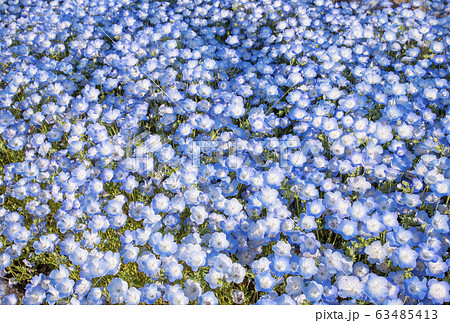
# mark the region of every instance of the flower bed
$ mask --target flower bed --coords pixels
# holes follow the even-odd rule
[[[421,0],[392,8],[387,0],[375,9],[333,0],[298,1],[206,0],[150,1],[78,0],[52,1],[11,0],[0,3],[0,69],[0,299],[3,304],[442,304],[450,302],[449,253],[450,176],[449,17],[436,17],[419,9]]]

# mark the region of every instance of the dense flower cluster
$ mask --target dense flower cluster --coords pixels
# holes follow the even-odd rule
[[[181,0],[174,1],[88,0],[2,0],[0,30],[0,195],[0,299],[2,304],[306,304],[442,304],[450,301],[449,268],[450,160],[449,19],[421,11],[419,0],[394,8],[385,0],[375,9],[354,3],[325,0]]]

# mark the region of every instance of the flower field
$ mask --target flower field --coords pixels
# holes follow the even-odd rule
[[[360,2],[321,0],[174,0],[170,1],[94,0],[0,0],[0,304],[159,304],[259,304],[263,305],[282,304],[396,304],[450,304],[450,106],[450,16],[437,12],[448,5],[448,1],[409,1],[396,6],[387,0]]]

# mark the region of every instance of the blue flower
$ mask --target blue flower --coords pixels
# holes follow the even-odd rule
[[[50,252],[54,250],[56,241],[58,240],[58,236],[55,234],[48,234],[50,235],[41,236],[39,240],[34,242],[33,245],[36,251],[36,255],[44,252]]]
[[[46,297],[46,293],[43,289],[38,286],[37,286],[27,289],[26,288],[25,295],[22,301],[24,305],[40,305],[44,301]]]
[[[433,278],[428,281],[428,290],[427,297],[433,302],[431,303],[441,305],[445,302],[449,302],[450,300],[450,285],[448,282],[444,281],[437,281],[437,280]]]
[[[358,234],[357,223],[353,221],[345,219],[341,221],[337,230],[338,233],[342,235],[342,236],[345,240],[349,240],[353,238]]]
[[[0,270],[4,270],[11,265],[11,256],[7,253],[0,253]]]
[[[304,294],[305,294],[307,300],[311,302],[315,302],[319,301],[322,297],[323,293],[323,285],[319,284],[314,281],[310,281],[304,290]]]
[[[404,245],[400,247],[394,250],[394,251],[390,256],[390,257],[394,264],[402,268],[415,268],[416,266],[416,261],[418,257],[419,254],[417,252],[407,245]]]
[[[140,301],[141,297],[141,291],[134,287],[130,287],[132,288],[129,288],[126,294],[123,299],[126,305],[138,305]]]
[[[174,281],[182,278],[183,276],[183,265],[177,263],[173,261],[169,261],[171,262],[164,264],[164,271],[167,276],[168,274],[169,280],[170,282],[174,282]]]
[[[142,254],[142,255],[138,257],[137,262],[139,270],[139,271],[144,272],[147,276],[152,277],[157,275],[161,264],[160,260],[156,258],[156,256],[148,251],[147,251]]]
[[[135,262],[137,259],[139,252],[139,248],[135,247],[131,244],[127,244],[123,249],[121,252],[121,256],[124,263],[126,264],[130,262]]]
[[[141,295],[140,300],[145,303],[150,305],[153,304],[159,299],[162,295],[161,291],[159,291],[157,285],[153,284],[146,284],[145,286],[139,289],[141,291]]]
[[[209,292],[204,293],[199,297],[198,302],[197,304],[202,305],[218,305],[219,303],[217,298],[213,292],[211,291],[207,291]]]
[[[405,279],[404,284],[405,288],[405,292],[408,296],[419,300],[423,300],[426,294],[428,289],[427,286],[427,280],[428,279],[424,278],[421,280],[417,277],[410,277],[412,278]]]
[[[255,276],[255,284],[256,290],[266,292],[266,293],[270,293],[275,285],[276,284],[276,280],[272,277],[268,271],[264,272]]]
[[[111,298],[112,303],[115,304],[120,303],[122,302],[125,295],[127,294],[128,290],[128,283],[119,278],[113,278],[111,282],[108,284],[107,289]]]
[[[367,281],[364,287],[364,292],[368,294],[367,295],[371,301],[375,302],[376,304],[380,302],[383,298],[387,297],[389,292],[388,287],[388,281],[385,277],[374,275],[376,274],[369,274]]]
[[[449,219],[447,215],[443,215],[438,212],[437,211],[431,220],[431,224],[434,229],[436,233],[447,233],[450,231],[449,226]]]

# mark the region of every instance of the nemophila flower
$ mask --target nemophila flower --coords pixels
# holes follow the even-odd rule
[[[156,256],[148,251],[147,251],[138,257],[137,262],[139,270],[145,273],[147,276],[152,277],[158,274],[158,272],[160,268],[161,262],[160,260],[156,258]]]
[[[74,287],[74,291],[79,298],[83,297],[89,292],[91,285],[92,285],[90,281],[83,278],[79,279],[81,280],[78,280]]]
[[[167,276],[168,274],[169,280],[170,282],[174,282],[174,281],[182,278],[183,276],[182,269],[183,271],[183,265],[179,264],[174,261],[170,261],[169,263],[164,264],[164,271]]]
[[[337,284],[338,290],[338,294],[339,296],[344,298],[349,297],[355,299],[359,298],[363,292],[364,285],[360,280],[358,277],[352,276],[343,276],[338,280]]]
[[[140,288],[141,294],[140,301],[144,303],[150,305],[155,303],[162,295],[161,291],[158,288],[156,284],[146,284],[144,287]]]
[[[399,227],[398,218],[396,213],[387,211],[382,214],[382,222],[388,231],[394,230]]]
[[[106,206],[105,205],[104,211],[110,216],[115,216],[119,215],[123,212],[122,210],[123,202],[118,199],[113,199],[115,200],[110,200]]]
[[[214,293],[211,291],[207,291],[209,292],[203,293],[198,299],[198,303],[196,304],[203,305],[219,305],[218,300]]]
[[[270,261],[265,257],[263,257],[259,259],[254,261],[250,264],[251,269],[254,274],[259,274],[269,270]]]
[[[103,296],[102,291],[100,288],[96,287],[91,289],[87,297],[88,303],[88,304],[92,304],[99,305],[103,304],[102,300]]]
[[[392,239],[388,238],[393,247],[394,246],[401,246],[406,244],[407,245],[412,246],[413,244],[413,232],[409,230],[405,230],[404,228],[400,227],[399,227],[394,230],[393,231],[393,235],[388,236],[394,238]]]
[[[269,297],[270,296],[266,295],[262,297],[256,302],[256,305],[277,305],[277,302]]]
[[[152,236],[152,240],[151,244],[155,247],[153,247],[153,251],[158,255],[164,256],[165,257],[169,256],[177,251],[178,247],[174,239],[173,235],[169,233],[164,236],[163,236],[159,233],[157,233]]]
[[[12,261],[11,260],[11,256],[7,253],[0,253],[0,270],[4,270],[11,265]]]
[[[317,268],[315,258],[303,257],[299,259],[298,264],[297,270],[298,274],[299,274],[306,279],[310,278],[318,272],[318,268]]]
[[[319,200],[316,200],[306,203],[306,210],[308,215],[311,215],[317,218],[321,216],[325,210],[325,206],[323,204],[321,199],[317,199]],[[323,181],[322,184],[323,186]]]
[[[305,286],[304,281],[301,277],[297,276],[289,276],[286,280],[286,291],[289,295],[294,296],[300,295],[302,292]]]
[[[33,244],[34,249],[35,247],[36,254],[39,254],[43,252],[47,252],[51,251],[55,248],[55,244],[59,237],[55,234],[48,234],[50,235],[42,236],[40,237],[39,241],[35,241]]]
[[[139,290],[134,287],[130,287],[132,288],[129,288],[125,296],[124,297],[124,301],[126,305],[138,305],[140,301],[141,295],[142,294],[140,290]]]
[[[449,219],[447,215],[443,215],[438,212],[437,211],[431,220],[431,224],[436,233],[448,233],[449,231]]]
[[[135,262],[137,259],[139,252],[139,248],[137,247],[135,247],[131,244],[127,244],[123,249],[121,252],[121,256],[124,263],[126,264],[130,262]]]
[[[53,305],[58,301],[62,298],[61,297],[59,294],[58,290],[56,289],[52,286],[51,285],[47,291],[46,290],[47,294],[46,300],[48,304]]]
[[[356,177],[352,177],[348,179],[348,184],[349,190],[355,192],[359,193],[364,194],[369,190],[370,190],[372,186],[371,185],[364,177],[360,176]]]
[[[437,250],[428,244],[426,243],[422,243],[418,245],[417,251],[421,260],[426,262],[431,261],[436,262],[434,261],[438,261],[439,257],[437,253]],[[439,249],[439,248],[440,247],[436,248]]]
[[[281,186],[281,182],[283,181],[285,177],[284,173],[281,168],[276,166],[277,167],[272,167],[266,172],[264,172],[264,178],[265,184],[271,187],[278,188]]]
[[[40,305],[45,300],[46,296],[46,292],[41,288],[37,286],[27,289],[26,288],[25,295],[22,301],[24,305]]]
[[[80,247],[80,243],[76,241],[74,236],[72,236],[60,242],[59,245],[61,250],[61,254],[63,255],[67,255],[71,254],[74,250]]]
[[[21,136],[17,136],[19,137],[15,137],[8,140],[8,148],[13,150],[16,151],[22,150],[25,144],[26,144],[26,140],[25,137]]]
[[[238,263],[233,263],[231,267],[231,268],[227,274],[225,274],[225,278],[227,282],[233,282],[237,284],[239,284],[243,282],[246,275],[246,270],[243,265],[242,265]]]
[[[342,237],[346,240],[352,239],[354,237],[358,234],[357,224],[356,222],[345,219],[341,221],[337,230],[338,233],[342,235]]]
[[[422,202],[419,195],[415,194],[405,194],[404,199],[404,203],[410,208],[414,208],[422,204]]]
[[[425,296],[427,292],[427,280],[428,279],[424,278],[421,280],[417,277],[411,277],[413,278],[405,279],[404,283],[406,296],[407,295],[418,300],[422,300]]]
[[[440,278],[444,278],[445,274],[448,270],[448,265],[440,259],[436,260],[438,261],[430,261],[425,263],[426,267],[427,265],[426,273],[428,276]]]
[[[187,305],[189,301],[189,300],[184,294],[181,290],[180,290],[170,293],[170,294],[167,299],[171,305]]]
[[[352,262],[344,257],[340,251],[333,251],[329,249],[326,249],[323,256],[323,263],[331,274],[335,274],[338,272],[343,272],[348,274],[349,276],[351,273],[351,268]]]
[[[248,227],[248,238],[251,240],[257,241],[261,241],[267,233],[268,229],[264,222],[261,220],[259,220],[255,222],[251,222]]]
[[[91,249],[95,247],[95,245],[99,244],[101,241],[101,239],[97,232],[84,231],[83,234],[84,239],[80,240],[84,247]]]
[[[441,53],[444,49],[444,44],[441,42],[435,41],[431,43],[430,48],[433,52],[437,53]]]
[[[2,301],[2,305],[16,305],[18,301],[18,300],[15,294],[10,294],[3,297]]]
[[[208,273],[204,277],[210,288],[215,289],[221,286],[221,284],[219,280],[223,278],[223,274],[219,272],[214,268],[211,268]]]
[[[255,276],[255,282],[256,290],[261,291],[268,293],[270,293],[275,285],[276,284],[276,280],[272,277],[268,271],[264,272]]]
[[[209,244],[213,249],[217,251],[221,251],[228,248],[229,244],[229,243],[227,240],[227,236],[223,233],[222,233],[217,232],[213,233],[210,240],[209,239]]]
[[[188,297],[190,301],[195,301],[203,292],[200,283],[192,281],[193,280],[189,279],[184,283],[185,287],[183,290],[184,293],[186,297]]]
[[[290,272],[291,270],[290,264],[289,262],[289,258],[285,256],[281,256],[275,255],[270,259],[271,261],[270,268],[274,274],[278,277],[280,277]]]
[[[384,226],[380,221],[379,217],[376,215],[374,215],[370,217],[366,217],[364,220],[364,225],[363,230],[368,233],[375,237],[379,235],[380,233],[381,232],[385,230]]]
[[[202,205],[198,205],[200,206],[195,206],[191,208],[191,212],[190,219],[198,225],[200,225],[204,223],[208,216],[208,214],[204,206]]]
[[[63,234],[64,233],[67,232],[66,231],[75,229],[75,227],[77,223],[77,218],[68,214],[64,214],[62,218],[58,221],[57,226]]]
[[[111,282],[108,284],[107,289],[111,298],[111,300],[114,304],[123,302],[123,298],[124,298],[128,291],[128,283],[119,278],[113,278]]]
[[[300,219],[298,224],[305,232],[309,232],[313,230],[317,229],[317,225],[315,217],[303,214]]]
[[[238,214],[242,209],[243,208],[241,203],[235,198],[231,199],[226,202],[224,211],[226,215],[230,216],[234,216]]]
[[[329,272],[325,265],[319,263],[318,270],[314,276],[314,280],[319,283],[322,283],[331,281],[332,274]]]
[[[339,227],[341,220],[337,215],[329,215],[325,217],[326,222],[325,225],[325,229],[332,230],[334,231],[335,230]]]
[[[338,295],[338,291],[337,287],[328,282],[327,282],[323,284],[323,297],[322,295],[323,300],[329,304],[338,304],[337,299]]]
[[[278,241],[272,248],[272,249],[276,255],[281,256],[288,256],[288,258],[291,254],[291,248],[292,248],[290,244],[286,242],[282,241]]]
[[[428,282],[428,290],[427,297],[431,300],[433,304],[438,304],[440,305],[446,302],[450,301],[450,285],[445,281],[440,281],[440,282],[435,279],[430,279]]]
[[[418,257],[419,254],[409,246],[408,245],[404,245],[400,247],[394,250],[394,251],[390,256],[391,260],[393,261],[394,265],[397,265],[402,268],[414,268],[416,265],[416,261]]]
[[[72,279],[66,278],[65,278],[55,285],[55,288],[58,292],[59,297],[63,298],[67,297],[73,293],[73,287],[75,283]]]
[[[310,281],[306,287],[304,289],[304,293],[306,297],[307,300],[311,302],[315,302],[319,301],[322,297],[323,291],[323,286],[313,281]]]
[[[85,263],[88,257],[88,251],[82,248],[78,247],[69,254],[69,260],[75,265],[81,266],[81,265]]]
[[[88,223],[88,227],[95,232],[101,231],[105,231],[110,225],[110,223],[108,221],[107,217],[100,215],[96,214],[90,219]]]
[[[158,233],[156,234],[151,236],[151,232],[152,233],[150,228],[154,228],[157,229],[157,227],[153,226],[154,222],[150,222],[153,224],[148,228],[142,229],[138,229],[134,231],[133,232],[134,243],[139,246],[142,245],[146,244],[148,241],[150,244],[150,238],[152,238],[156,240],[157,240],[162,236]],[[159,221],[159,218],[157,218],[157,221]],[[159,223],[161,222],[156,222]]]
[[[450,195],[450,180],[448,179],[443,179],[439,181],[437,181],[431,184],[431,188],[434,193],[441,197]]]
[[[55,269],[50,273],[49,277],[53,284],[54,283],[55,284],[60,282],[64,279],[68,278],[70,276],[70,272],[65,265],[60,265],[58,269]]]
[[[376,304],[380,302],[383,298],[387,297],[389,292],[388,287],[388,281],[385,277],[374,275],[376,274],[369,274],[367,281],[364,287],[364,291],[367,295],[371,301],[375,302]]]
[[[368,256],[368,261],[373,264],[377,263],[381,263],[385,260],[388,255],[388,250],[387,246],[382,244],[379,240],[373,242],[368,246],[364,249],[364,251]]]
[[[99,263],[99,266],[108,274],[114,275],[118,273],[121,264],[120,257],[120,253],[116,252],[108,251],[103,255],[103,257]]]
[[[226,255],[222,253],[221,253],[212,258],[212,263],[215,270],[219,273],[223,274],[228,273],[231,268],[232,264],[232,259]]]
[[[347,210],[347,212],[350,216],[353,221],[360,221],[364,219],[368,214],[369,210],[364,204],[359,201],[355,201]]]

